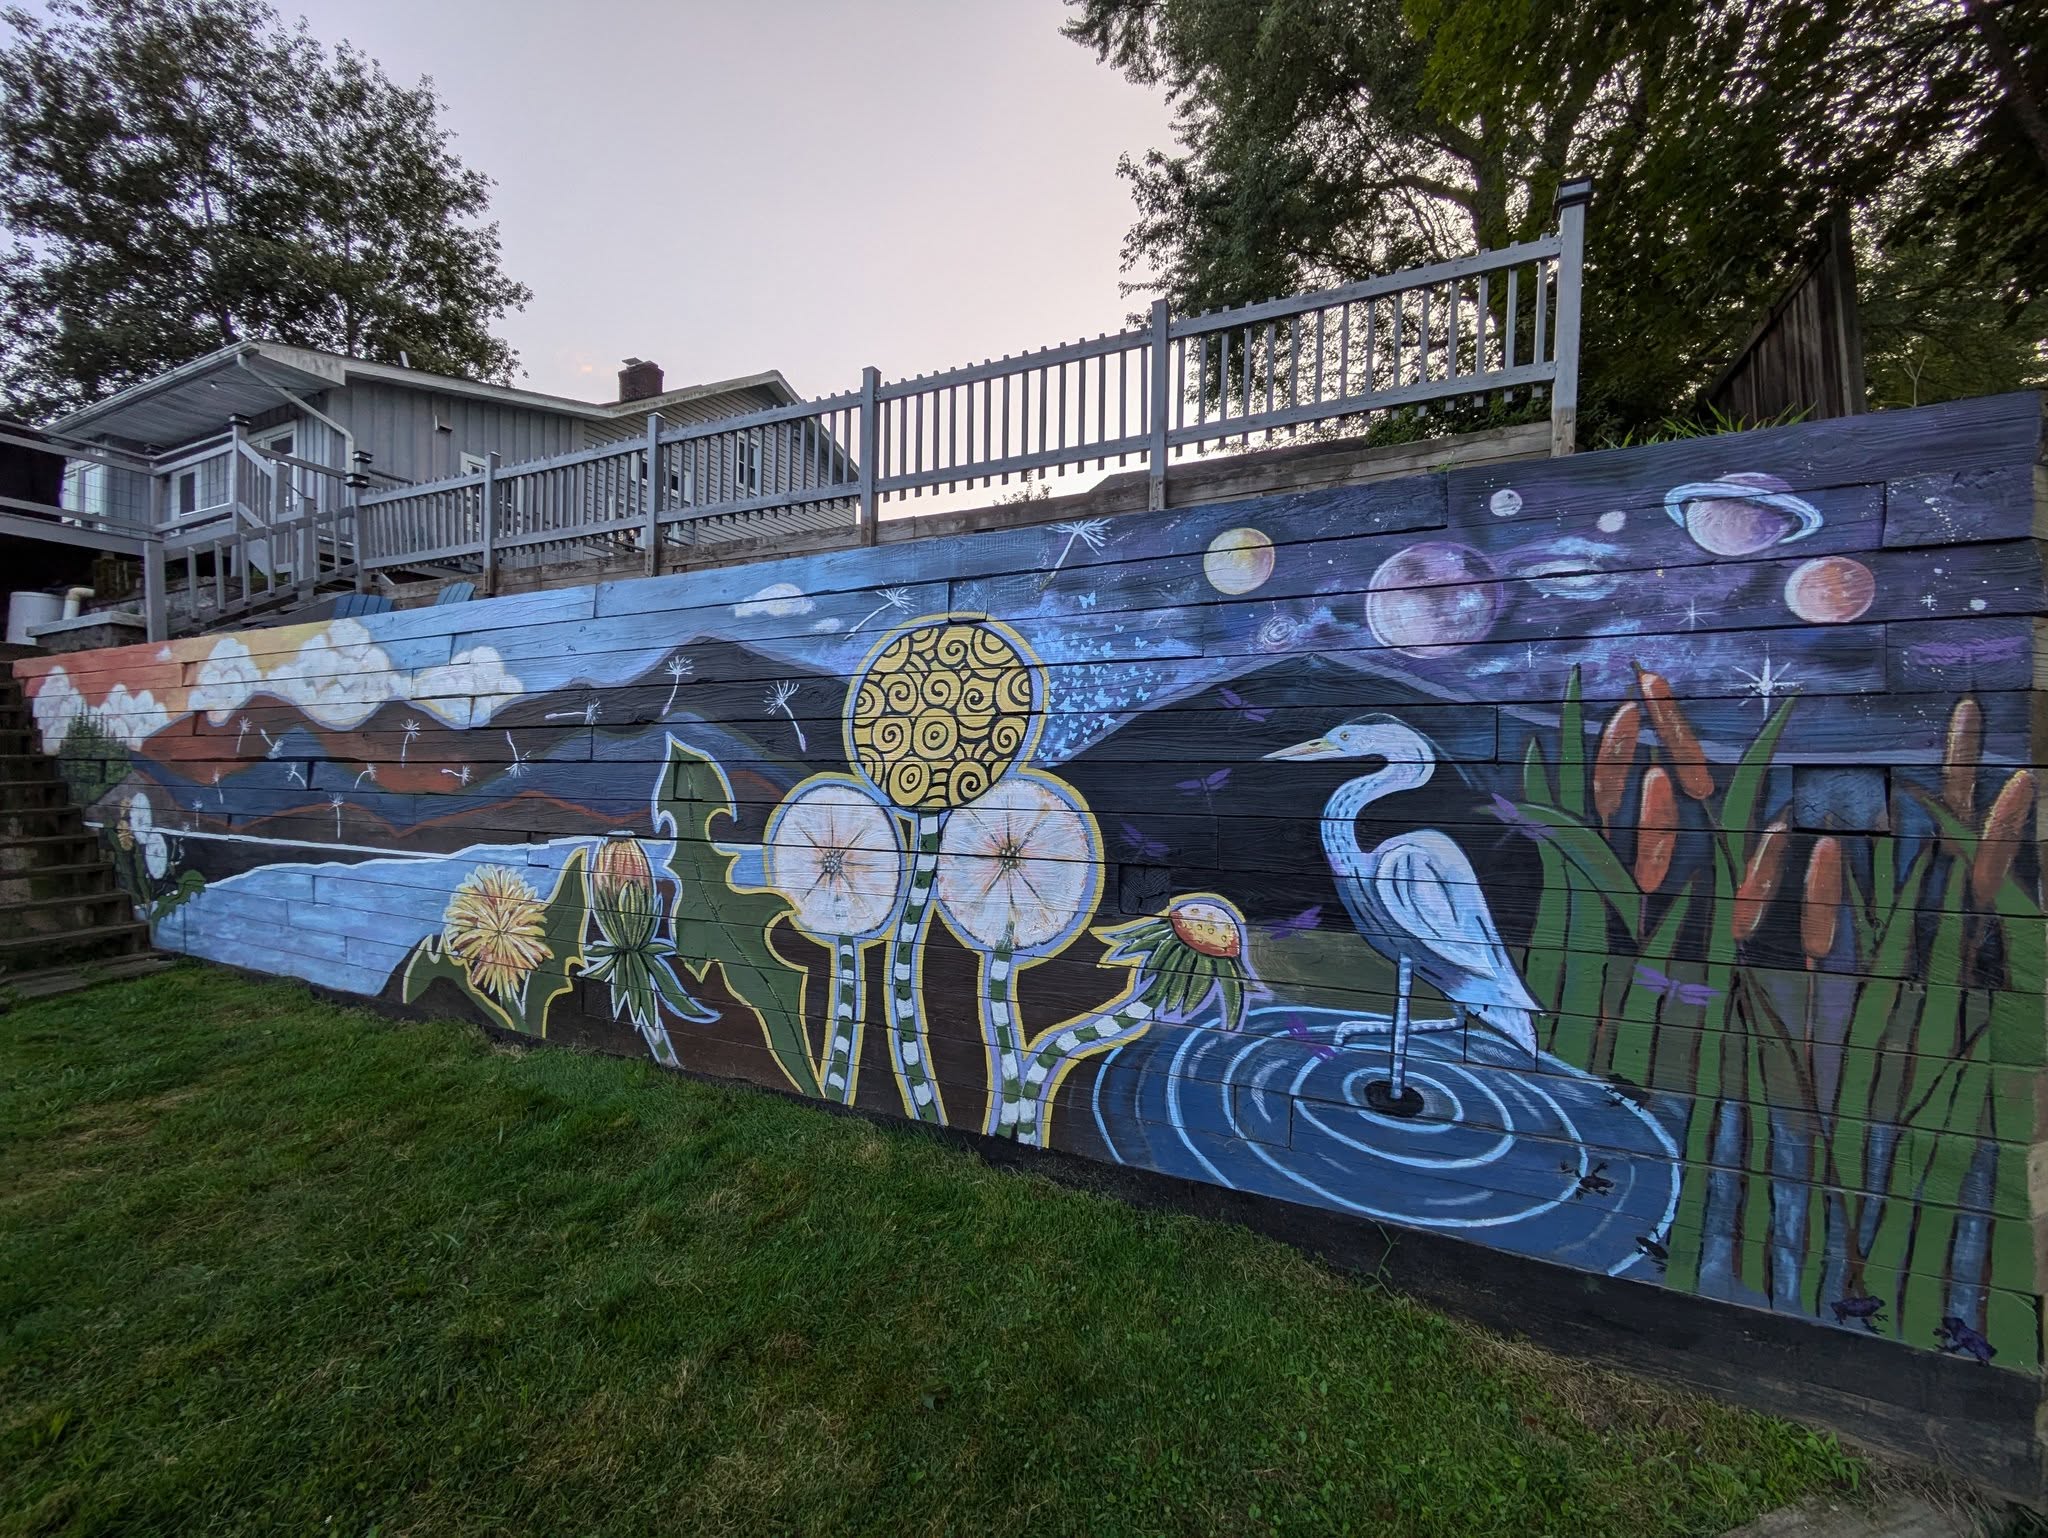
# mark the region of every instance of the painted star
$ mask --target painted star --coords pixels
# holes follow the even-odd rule
[[[1747,691],[1766,707],[1773,698],[1798,691],[1803,684],[1775,666],[1766,647],[1761,671],[1754,672],[1737,667],[1736,671],[1749,681]]]
[[[1705,616],[1700,609],[1697,598],[1688,601],[1684,615],[1688,630],[1694,630]]]

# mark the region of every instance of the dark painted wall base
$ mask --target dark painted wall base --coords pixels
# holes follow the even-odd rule
[[[2036,1505],[2048,1504],[2048,1472],[2040,1433],[2043,1399],[2038,1379],[1874,1336],[1816,1327],[1809,1321],[1631,1281],[1613,1279],[1422,1230],[1408,1229],[1053,1150],[1038,1150],[959,1128],[933,1128],[736,1079],[676,1069],[681,1077],[795,1099],[814,1111],[856,1117],[905,1135],[922,1136],[976,1154],[986,1162],[1147,1207],[1231,1223],[1279,1240],[1340,1270],[1364,1275],[1465,1319],[1556,1351],[1706,1393],[1722,1401],[1817,1425],[1872,1449],[1929,1462],[1994,1494]],[[422,1018],[430,1012],[313,985],[317,997],[395,1018]],[[494,1041],[532,1047],[532,1038],[481,1025]]]

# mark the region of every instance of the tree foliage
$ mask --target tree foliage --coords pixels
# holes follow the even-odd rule
[[[468,377],[507,380],[518,360],[491,325],[531,296],[501,271],[497,226],[484,222],[491,182],[454,155],[431,81],[403,87],[346,43],[328,51],[300,25],[288,30],[263,0],[53,0],[46,18],[13,8],[1,15],[9,35],[0,52],[0,224],[11,238],[0,265],[0,392],[32,415],[66,409],[233,341],[259,337],[318,347]]]
[[[1745,336],[1829,209],[1892,197],[1897,240],[1983,256],[1977,283],[2000,285],[2015,311],[2048,273],[2048,239],[1974,241],[1956,233],[1972,220],[2048,216],[2048,158],[2033,164],[2025,99],[2039,100],[2048,24],[2016,0],[1209,0],[1071,0],[1067,34],[1137,81],[1165,88],[1175,107],[1177,148],[1122,162],[1138,207],[1124,250],[1127,271],[1150,272],[1177,306],[1202,309],[1331,284],[1540,234],[1561,179],[1592,176],[1581,415],[1599,432],[1635,428],[1683,405]],[[1972,174],[1931,181],[1913,174],[1937,158]],[[1989,69],[1989,26],[2013,58],[2003,76]],[[2000,137],[2009,143],[1995,167],[1975,157]]]

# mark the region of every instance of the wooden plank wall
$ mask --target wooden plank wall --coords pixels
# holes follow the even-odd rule
[[[2039,1364],[2038,1204],[2026,1179],[2044,1054],[2038,842],[2041,399],[2029,394],[1729,437],[877,547],[21,664],[38,717],[167,946],[520,1030],[1378,1219],[2024,1370]]]

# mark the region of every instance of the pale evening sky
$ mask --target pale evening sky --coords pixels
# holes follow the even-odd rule
[[[779,367],[805,397],[857,386],[864,363],[893,379],[1115,329],[1144,301],[1120,295],[1119,244],[1134,211],[1116,158],[1170,142],[1164,97],[1132,85],[1060,34],[1061,0],[769,0],[721,4],[640,0],[279,0],[285,16],[302,12],[323,42],[347,38],[402,80],[433,76],[463,160],[492,177],[507,271],[534,289],[534,301],[502,326],[521,355],[527,388],[611,400],[621,359],[634,354],[663,364],[669,387]]]

